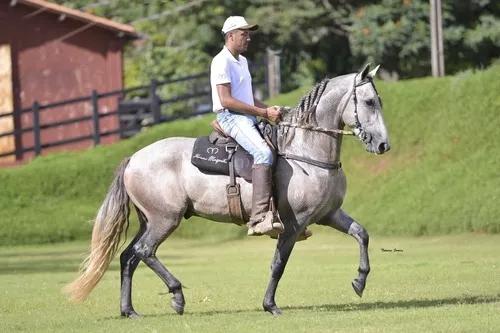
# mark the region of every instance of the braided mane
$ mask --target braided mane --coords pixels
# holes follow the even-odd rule
[[[284,122],[301,125],[317,125],[315,116],[316,112],[316,106],[319,101],[330,79],[324,79],[318,83],[305,95],[301,99],[296,107],[288,110],[284,116]],[[278,137],[278,151],[284,151],[284,149],[292,140],[295,134],[295,128],[281,127],[279,136]]]
[[[293,123],[297,122],[303,124],[307,124],[314,120],[315,108],[311,108],[316,104],[317,104],[323,93],[330,79],[325,78],[314,86],[307,94],[303,96],[296,107],[290,110],[287,116],[288,120]]]

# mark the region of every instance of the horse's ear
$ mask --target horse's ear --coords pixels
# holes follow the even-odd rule
[[[367,76],[369,72],[370,67],[370,63],[367,63],[360,72],[360,81],[364,80]]]
[[[372,79],[376,76],[376,74],[380,67],[380,65],[377,65],[373,70],[369,72],[367,76]]]

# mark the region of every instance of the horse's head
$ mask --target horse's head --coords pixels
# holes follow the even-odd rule
[[[382,103],[374,84],[373,79],[379,67],[378,66],[370,72],[368,64],[359,73],[337,77],[332,79],[325,79],[316,85],[303,97],[295,108],[284,108],[283,120],[279,126],[301,128],[313,132],[322,132],[332,134],[341,134],[354,133],[365,145],[367,151],[378,154],[383,154],[390,149],[388,136],[382,114]],[[291,142],[295,135],[295,131],[287,131],[285,143]],[[351,127],[353,132],[341,130],[345,125]]]
[[[369,63],[358,73],[352,76],[349,89],[347,93],[347,98],[341,106],[341,117],[342,122],[352,128],[354,132],[365,145],[367,151],[378,154],[382,154],[386,152],[390,149],[389,140],[387,131],[382,114],[382,102],[373,83],[373,79],[379,67],[378,66],[370,72]]]

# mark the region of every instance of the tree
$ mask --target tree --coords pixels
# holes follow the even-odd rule
[[[352,24],[350,28],[350,43],[353,54],[357,62],[364,59],[378,63],[382,63],[384,68],[398,76],[407,77],[424,76],[430,74],[430,54],[429,5],[427,0],[382,0],[376,4],[360,7],[352,17]],[[448,74],[471,67],[486,66],[500,54],[500,6],[498,1],[488,0],[464,0],[460,1],[446,0],[443,6],[444,25],[443,29],[446,70]]]
[[[447,0],[445,6],[447,15],[445,17],[446,24],[445,33],[445,53],[447,64],[447,69],[452,73],[471,67],[486,67],[495,59],[500,57],[500,2],[492,0],[479,0],[453,1]]]
[[[282,57],[282,87],[286,90],[317,81],[326,76],[332,76],[354,71],[368,61],[382,64],[385,69],[396,77],[412,77],[430,75],[430,65],[429,0],[236,0],[147,0],[58,0],[58,2],[132,25],[146,38],[129,46],[126,51],[126,85],[146,84],[153,78],[159,79],[208,71],[211,58],[220,50],[223,40],[220,30],[224,19],[230,15],[244,15],[251,21],[259,23],[261,27],[252,37],[253,41],[247,56],[256,63],[264,62],[266,48],[280,50]],[[446,69],[448,74],[467,68],[487,66],[500,55],[500,2],[495,0],[444,0],[443,9]],[[264,71],[257,71],[256,78],[261,79]]]

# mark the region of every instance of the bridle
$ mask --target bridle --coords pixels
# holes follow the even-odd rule
[[[364,130],[359,119],[358,110],[357,88],[365,84],[370,83],[377,95],[381,106],[382,102],[371,77],[369,76],[357,83],[356,84],[356,79],[359,74],[356,74],[353,82],[352,89],[349,90],[348,96],[341,109],[340,116],[341,118],[346,108],[352,95],[353,96],[354,106],[354,117],[355,123],[353,128],[352,126],[352,131],[339,129],[334,129],[315,126],[308,124],[301,124],[289,122],[281,122],[277,124],[278,128],[281,127],[298,128],[315,132],[325,133],[331,135],[348,135],[357,136],[362,142],[366,144],[370,143],[372,139],[371,135]],[[327,169],[337,169],[341,168],[341,162],[323,162],[301,156],[285,153],[278,152],[278,154],[286,159],[291,159],[300,161]],[[320,100],[323,92],[317,99],[308,111],[311,112],[315,110]]]
[[[353,95],[354,105],[354,115],[355,125],[352,131],[353,135],[357,136],[363,143],[367,144],[372,141],[372,136],[364,130],[360,122],[358,112],[358,102],[357,97],[356,88],[368,83],[370,83],[377,96],[380,105],[382,106],[382,102],[373,82],[372,78],[369,76],[357,83],[356,84],[356,80],[357,74],[354,79],[353,88],[350,93]],[[350,96],[349,96],[340,114],[341,118],[348,103]]]

